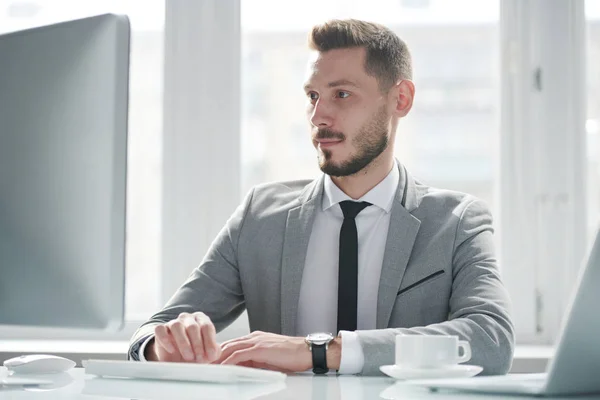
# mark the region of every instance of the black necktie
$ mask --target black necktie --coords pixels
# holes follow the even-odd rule
[[[355,331],[357,328],[357,302],[358,280],[358,238],[355,218],[365,207],[372,205],[367,202],[342,201],[340,204],[344,217],[340,233],[339,258],[338,283],[338,310],[337,323],[338,333],[340,330]]]

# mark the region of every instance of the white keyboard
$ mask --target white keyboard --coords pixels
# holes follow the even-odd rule
[[[230,383],[254,381],[259,382],[280,382],[286,380],[286,375],[279,372],[232,365],[184,363],[156,362],[124,361],[102,360],[84,360],[83,364],[86,374],[107,377],[162,380],[197,382],[215,382]]]

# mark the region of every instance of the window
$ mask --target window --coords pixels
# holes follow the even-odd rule
[[[237,187],[243,195],[254,185],[266,181],[311,178],[320,174],[309,136],[309,124],[304,114],[305,98],[302,88],[308,54],[305,40],[310,27],[331,18],[353,17],[383,23],[405,40],[412,51],[417,92],[411,115],[401,121],[396,142],[396,155],[419,178],[429,185],[471,193],[487,201],[502,228],[501,265],[513,300],[519,341],[550,343],[555,338],[585,238],[579,223],[587,224],[589,238],[593,237],[600,211],[600,0],[585,1],[588,32],[586,146],[588,179],[581,183],[580,131],[576,126],[582,120],[574,110],[563,111],[565,104],[551,99],[568,99],[575,110],[581,110],[576,69],[566,68],[565,63],[577,67],[581,61],[576,44],[582,43],[568,24],[582,25],[578,19],[580,2],[539,3],[516,0],[375,0],[368,1],[316,0],[285,2],[273,0],[240,0],[234,4],[153,1],[0,0],[0,30],[9,30],[49,18],[65,18],[108,10],[130,14],[132,24],[127,261],[127,319],[143,320],[161,306],[161,289],[168,297],[193,268],[222,224],[221,218],[237,200]],[[172,49],[180,45],[190,53],[175,51],[167,57],[176,59],[177,83],[193,79],[197,85],[173,84],[174,97],[198,108],[204,120],[189,110],[170,121],[181,149],[193,148],[195,152],[183,152],[200,171],[234,154],[235,162],[192,181],[193,191],[174,192],[172,200],[200,226],[197,231],[176,220],[173,227],[161,226],[162,148],[162,70],[165,5],[171,7],[168,18],[174,34],[167,38]],[[195,68],[179,68],[190,60],[206,67],[205,54],[216,55],[212,31],[237,50],[238,3],[241,7],[242,44],[241,51],[241,121],[236,108],[215,110],[197,105],[206,99],[200,87],[207,87]],[[169,275],[161,275],[161,230],[183,234],[163,236],[193,241],[199,248],[184,250],[186,262],[166,262]],[[190,136],[184,131],[201,132],[204,124],[215,124],[207,130],[218,131],[219,122],[229,119],[241,125],[241,138],[237,129],[225,129],[226,146],[206,135]],[[225,205],[204,201],[213,218],[197,212],[204,191],[230,194]],[[237,94],[235,81],[225,91],[211,90],[211,104],[228,104]],[[531,71],[544,68],[545,90],[532,90]],[[231,69],[207,68],[207,72],[230,82]],[[569,163],[560,177],[553,174],[557,159]],[[227,55],[236,77],[239,53]],[[587,195],[589,218],[581,216],[583,193]],[[553,52],[558,48],[568,56],[556,63]],[[223,182],[234,182],[235,192],[223,188]],[[555,41],[556,36],[567,36],[577,42]],[[179,166],[177,177],[188,172]],[[566,82],[564,88],[549,83]],[[571,195],[566,203],[564,193]]]
[[[389,27],[405,40],[412,52],[416,98],[412,112],[399,125],[396,142],[396,155],[418,178],[433,186],[468,192],[484,199],[494,208],[495,171],[498,100],[498,38],[499,0],[401,2],[393,0],[381,0],[366,2],[316,1],[285,3],[269,0],[242,1],[242,144],[242,193],[246,194],[252,186],[259,182],[317,177],[320,172],[309,136],[309,125],[304,114],[305,104],[303,85],[308,54],[306,39],[311,26],[331,18],[355,17],[381,23]],[[271,10],[268,15],[260,10]]]
[[[521,343],[551,343],[558,333],[574,278],[583,255],[586,235],[580,224],[589,223],[588,230],[595,228],[599,208],[597,139],[600,123],[600,101],[594,101],[599,90],[598,69],[592,12],[588,13],[591,40],[589,61],[588,142],[589,180],[579,183],[580,138],[577,124],[581,122],[576,112],[580,94],[577,88],[576,70],[580,63],[577,46],[572,45],[568,58],[574,68],[553,61],[558,36],[581,43],[572,24],[580,26],[578,2],[548,5],[516,0],[455,0],[407,1],[375,0],[367,2],[313,1],[286,3],[263,1],[242,1],[242,81],[244,85],[242,115],[242,143],[252,145],[242,147],[242,193],[259,182],[314,177],[319,172],[309,137],[309,124],[305,117],[302,87],[307,59],[306,35],[312,26],[331,18],[353,17],[383,23],[405,40],[412,52],[416,90],[415,104],[410,114],[399,123],[395,153],[415,176],[429,185],[471,193],[489,203],[495,218],[500,265],[513,301],[517,335]],[[540,91],[532,90],[531,73],[538,67],[543,69],[545,82],[566,82],[564,90],[550,83]],[[594,217],[585,219],[582,209],[583,193],[588,193]],[[556,176],[556,160],[566,160],[564,175]],[[598,7],[599,0],[588,0],[588,11]],[[303,125],[305,134],[304,144],[299,139],[299,131]],[[567,104],[555,102],[553,98],[571,99]],[[265,9],[278,18],[266,18]],[[566,54],[569,46],[559,48]],[[250,61],[259,59],[260,67]],[[563,25],[552,26],[559,19]]]
[[[127,222],[128,234],[126,264],[127,268],[126,283],[126,319],[139,321],[147,319],[162,306],[159,298],[160,288],[161,226],[160,222],[161,208],[162,143],[163,69],[163,46],[164,0],[154,0],[143,3],[131,0],[127,2],[121,1],[117,3],[121,9],[130,16],[132,26],[129,125]]]
[[[127,218],[127,233],[126,320],[143,320],[159,308],[160,211],[162,108],[164,0],[155,0],[143,2],[128,0],[111,1],[41,0],[0,0],[0,31],[9,31],[36,25],[107,12],[128,14],[132,29],[131,40],[129,114]]]
[[[492,208],[496,207],[495,201],[497,116],[499,104],[498,57],[499,0],[419,1],[376,0],[367,2],[323,1],[282,2],[273,0],[241,0],[242,58],[241,174],[242,196],[253,186],[266,181],[314,178],[320,174],[310,136],[309,124],[305,116],[305,96],[303,88],[308,58],[307,34],[312,26],[331,18],[355,17],[385,24],[407,42],[413,56],[416,99],[412,112],[400,124],[395,148],[397,157],[418,177],[430,185],[469,192],[486,200]]]

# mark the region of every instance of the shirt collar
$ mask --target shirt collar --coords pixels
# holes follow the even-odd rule
[[[392,206],[399,182],[400,175],[397,163],[394,163],[393,167],[386,177],[378,184],[363,196],[355,201],[365,201],[382,209],[388,214],[391,210]],[[323,212],[344,200],[354,200],[338,188],[329,175],[325,175],[324,184],[324,192],[322,204]]]

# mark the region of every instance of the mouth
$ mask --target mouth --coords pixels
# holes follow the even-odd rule
[[[321,149],[330,148],[335,146],[343,142],[343,140],[339,139],[317,139],[315,140],[318,144],[318,148]]]

